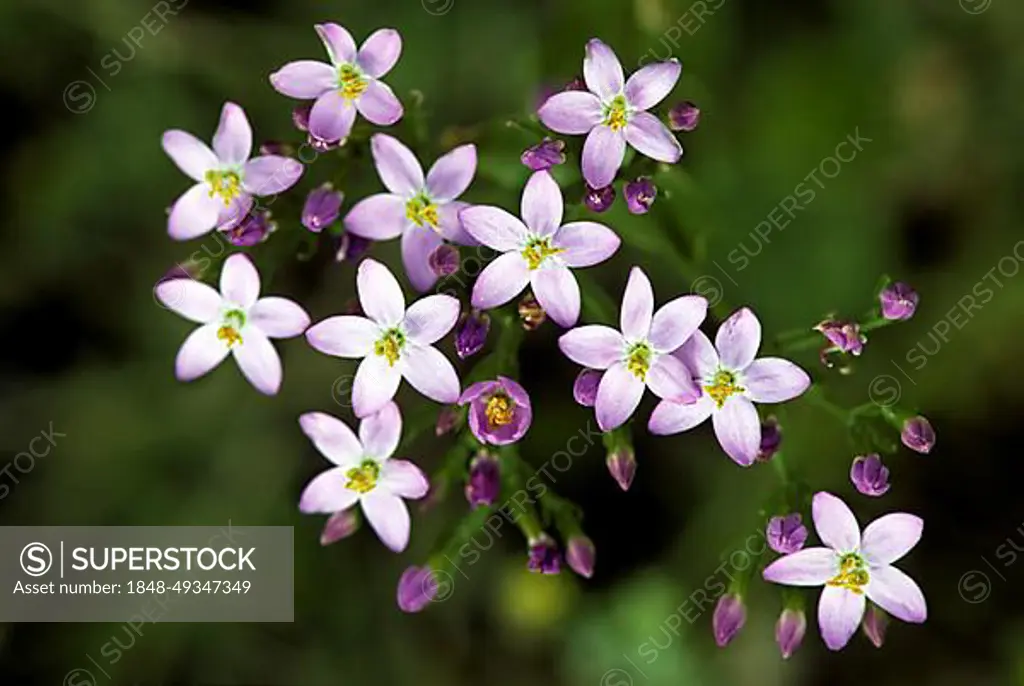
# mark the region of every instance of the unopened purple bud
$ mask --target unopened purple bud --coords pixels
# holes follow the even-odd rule
[[[570,568],[579,575],[588,579],[592,577],[595,565],[596,549],[591,539],[584,535],[575,535],[570,538],[567,545],[566,560]]]
[[[889,476],[889,470],[885,467],[878,454],[871,454],[856,457],[852,464],[850,474],[851,481],[859,492],[865,495],[876,497],[883,495],[890,489]]]
[[[345,143],[342,141],[329,141],[317,137],[310,133],[307,136],[307,142],[317,153],[325,153]]]
[[[586,91],[587,89],[586,85],[584,81],[581,77],[577,76],[571,81],[567,83],[564,87],[563,91]]]
[[[443,243],[432,250],[428,257],[428,264],[434,274],[440,278],[450,276],[459,270],[460,264],[460,254],[458,248],[451,244]]]
[[[224,231],[225,236],[232,245],[243,247],[252,246],[264,241],[267,237],[276,227],[270,220],[270,213],[263,211],[254,211],[249,214],[238,224],[234,227]]]
[[[798,512],[783,516],[777,516],[770,519],[766,529],[766,537],[768,545],[776,552],[783,554],[791,554],[803,549],[808,536],[808,529],[803,525],[801,516]]]
[[[309,120],[312,107],[311,103],[307,104],[299,105],[292,110],[292,120],[295,128],[304,133],[308,132],[309,128]]]
[[[623,491],[628,491],[635,476],[637,465],[632,447],[624,446],[610,452],[607,457],[606,464],[612,476]]]
[[[805,613],[801,610],[787,608],[781,614],[776,624],[775,631],[775,637],[783,659],[788,659],[801,645],[805,635],[807,623]]]
[[[466,498],[472,508],[492,505],[497,500],[501,485],[501,476],[498,458],[486,452],[480,452],[471,460],[469,475],[465,489]]]
[[[320,537],[320,542],[322,546],[326,546],[349,536],[350,536],[358,530],[360,522],[359,516],[356,508],[351,508],[334,513],[326,522]]]
[[[294,154],[294,150],[290,144],[277,141],[266,141],[259,146],[259,155],[270,155],[290,157]]]
[[[872,603],[869,602],[862,621],[862,629],[865,635],[876,648],[880,648],[883,646],[889,621],[888,615],[882,610]]]
[[[761,439],[757,459],[764,462],[769,461],[780,450],[782,439],[782,433],[779,424],[774,416],[770,416],[761,423]]]
[[[461,320],[456,329],[455,342],[456,352],[460,359],[465,359],[480,352],[486,343],[490,327],[490,315],[474,310],[462,316]]]
[[[458,423],[459,414],[455,408],[451,406],[445,406],[440,412],[435,427],[435,435],[438,437],[444,436],[452,431]]]
[[[420,612],[433,601],[438,591],[438,582],[432,570],[428,567],[421,567],[411,566],[404,571],[399,581],[397,591],[397,603],[400,609],[408,613]]]
[[[560,573],[561,559],[557,545],[552,539],[545,534],[541,535],[529,543],[529,557],[527,567],[530,571],[546,574],[556,574]]]
[[[688,101],[684,101],[674,106],[670,111],[668,116],[670,129],[676,131],[690,132],[696,129],[699,123],[701,111],[693,102]]]
[[[893,321],[900,321],[909,319],[914,315],[919,301],[919,295],[908,284],[901,282],[896,282],[883,289],[879,295],[882,315],[885,319]]]
[[[369,239],[346,232],[336,238],[335,261],[340,262],[345,261],[354,263],[359,261],[368,251],[371,248],[373,241]]]
[[[590,369],[583,369],[578,375],[574,383],[573,392],[575,401],[579,404],[585,407],[593,407],[595,404],[599,384],[603,376],[603,372],[598,370]]]
[[[567,159],[564,151],[565,143],[561,140],[546,138],[541,142],[536,144],[525,150],[521,156],[521,163],[533,171],[543,171],[564,163]]]
[[[930,422],[924,416],[916,416],[908,419],[904,422],[901,433],[901,441],[908,448],[922,454],[928,454],[934,447],[936,440],[936,434]]]
[[[720,648],[728,645],[744,626],[746,619],[746,609],[742,599],[739,595],[730,593],[722,596],[719,600],[713,614],[713,629],[716,643]]]
[[[197,280],[202,276],[203,269],[199,266],[199,262],[189,259],[174,265],[158,280],[157,284],[170,280],[187,278]]]
[[[305,201],[301,219],[303,225],[310,231],[318,233],[338,219],[344,195],[343,193],[336,191],[330,183],[325,183],[310,192]]]
[[[624,193],[628,209],[630,213],[638,215],[646,214],[652,205],[657,195],[657,188],[653,182],[649,177],[640,177],[633,181],[625,184]]]
[[[615,197],[615,191],[612,185],[597,189],[586,184],[586,191],[584,197],[584,203],[589,210],[598,213],[602,213],[608,210],[613,204]]]

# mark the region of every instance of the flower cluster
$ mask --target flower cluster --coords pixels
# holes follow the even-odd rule
[[[406,110],[383,80],[401,56],[402,38],[393,28],[374,31],[359,48],[344,27],[330,23],[315,26],[330,61],[299,60],[281,67],[268,78],[279,94],[304,101],[293,117],[316,151],[366,147],[384,191],[359,199],[344,213],[345,194],[329,181],[312,189],[293,218],[307,246],[330,236],[337,259],[355,262],[357,302],[314,324],[300,305],[281,297],[260,297],[261,279],[250,250],[279,225],[285,234],[289,218],[274,220],[257,199],[280,194],[297,184],[306,169],[283,144],[266,145],[252,158],[253,132],[241,107],[226,103],[210,148],[189,133],[173,130],[163,135],[163,149],[194,183],[170,209],[167,231],[180,241],[218,230],[240,249],[222,263],[219,292],[182,267],[157,284],[156,295],[163,305],[199,325],[179,349],[175,369],[180,381],[194,381],[232,354],[245,378],[260,392],[274,396],[282,387],[283,365],[270,339],[303,337],[318,353],[358,361],[350,395],[357,428],[323,412],[308,412],[297,419],[301,430],[332,465],[308,482],[298,499],[301,513],[329,515],[320,538],[325,545],[354,534],[364,518],[387,548],[400,553],[408,546],[413,520],[405,500],[438,499],[457,480],[473,513],[493,511],[513,489],[522,489],[527,464],[517,452],[535,417],[530,394],[517,378],[520,326],[530,331],[548,318],[563,330],[557,345],[566,358],[583,367],[571,391],[576,402],[593,410],[608,449],[608,468],[622,489],[629,489],[638,468],[629,425],[648,389],[659,400],[645,426],[659,437],[688,431],[709,419],[722,451],[742,468],[773,460],[782,470],[781,431],[773,416],[762,420],[757,406],[791,401],[809,390],[812,378],[801,366],[780,356],[757,356],[763,346],[762,323],[749,307],[740,307],[722,320],[713,340],[700,329],[710,313],[706,298],[682,293],[657,308],[652,282],[640,266],[630,268],[616,327],[580,321],[589,293],[577,273],[610,260],[620,249],[621,237],[604,223],[575,219],[584,207],[599,213],[611,206],[628,145],[644,156],[622,176],[626,208],[635,215],[649,212],[658,194],[654,178],[683,155],[674,131],[695,130],[701,110],[685,101],[661,115],[652,112],[675,88],[682,66],[674,59],[644,67],[627,78],[612,48],[594,38],[586,46],[582,80],[547,98],[536,112],[540,121],[555,134],[585,135],[580,164],[587,196],[568,208],[553,170],[569,160],[566,142],[546,136],[521,154],[529,172],[517,214],[497,206],[473,204],[464,199],[477,174],[477,146],[467,142],[440,155],[426,173],[415,153],[395,135],[356,128],[357,114],[375,127],[397,125]],[[799,511],[772,518],[765,529],[770,548],[784,556],[763,569],[766,581],[792,585],[824,585],[819,616],[825,643],[834,649],[846,644],[865,611],[865,596],[880,608],[908,622],[925,620],[924,596],[892,563],[908,551],[920,537],[921,521],[909,515],[884,516],[861,534],[853,515],[838,498],[819,492],[811,512],[824,547],[804,549],[808,534]],[[581,528],[578,508],[548,489],[533,503],[513,499],[514,520],[526,537],[528,570],[551,575],[566,566],[587,579],[595,572],[596,549]],[[457,435],[447,464],[430,480],[413,462],[395,457],[403,438],[403,414],[395,400],[402,382],[440,405],[436,436]],[[461,269],[459,245],[496,253],[461,298],[457,289],[408,301],[398,277],[382,262],[362,256],[369,244],[399,238],[405,277],[421,295]],[[397,603],[404,612],[421,611],[435,598],[447,555],[441,552],[424,565],[410,567],[398,583]],[[717,643],[728,644],[746,621],[741,587],[722,597],[713,621]],[[850,474],[859,492],[878,497],[889,489],[888,471],[874,453],[856,460]],[[829,353],[860,355],[865,339],[856,323],[827,320],[816,328],[829,340]],[[913,314],[918,295],[902,283],[880,293],[881,318],[902,321]],[[806,628],[802,610],[787,606],[775,631],[785,658],[797,648]],[[923,417],[896,417],[901,420],[903,444],[927,454],[935,434]],[[451,340],[461,362],[481,353],[495,335],[495,350],[464,379],[442,347]]]

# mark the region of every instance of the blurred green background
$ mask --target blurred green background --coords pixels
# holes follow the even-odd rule
[[[150,0],[6,0],[0,7],[0,86],[9,115],[3,171],[0,319],[6,351],[0,363],[0,445],[12,456],[49,425],[66,435],[0,502],[4,525],[288,525],[296,527],[294,624],[154,624],[129,635],[121,624],[9,625],[0,629],[2,683],[57,684],[116,637],[129,647],[95,684],[514,684],[608,686],[1024,684],[1023,568],[995,555],[1010,542],[1024,548],[1018,420],[1024,407],[1020,350],[1024,287],[1016,257],[1024,166],[1024,5],[1006,0],[793,0],[384,0],[341,3],[271,0],[171,1],[178,14],[154,21]],[[582,504],[599,556],[594,580],[529,575],[521,536],[507,534],[457,581],[451,597],[419,615],[404,615],[395,605],[395,583],[406,565],[422,563],[466,511],[457,489],[443,506],[414,516],[412,544],[401,556],[388,552],[368,530],[325,549],[317,544],[322,518],[300,517],[296,505],[303,484],[325,464],[298,429],[297,415],[315,409],[352,417],[331,395],[354,372],[351,364],[313,352],[301,339],[282,342],[285,384],[275,399],[259,397],[230,363],[187,387],[173,380],[173,355],[192,326],[154,303],[151,287],[169,267],[212,241],[176,244],[166,236],[165,209],[187,184],[159,147],[162,131],[182,127],[208,140],[225,99],[244,105],[260,140],[301,140],[291,125],[292,102],[270,89],[267,74],[290,60],[323,57],[312,23],[331,20],[347,26],[359,42],[381,25],[396,27],[405,39],[401,61],[386,79],[408,108],[420,90],[430,137],[415,140],[410,116],[391,132],[413,143],[425,163],[460,139],[478,141],[481,171],[465,199],[515,208],[526,173],[517,156],[531,140],[501,122],[530,112],[543,86],[559,87],[580,72],[585,40],[599,35],[631,69],[644,54],[680,57],[684,74],[670,100],[693,99],[704,112],[699,130],[681,137],[687,153],[678,169],[658,174],[662,192],[651,215],[634,219],[619,204],[601,219],[625,236],[624,250],[593,272],[618,303],[629,265],[644,265],[662,302],[692,287],[756,309],[768,332],[811,326],[831,311],[855,316],[872,306],[873,287],[883,271],[914,284],[923,298],[914,320],[874,333],[852,376],[823,369],[812,350],[797,357],[842,405],[866,402],[870,380],[883,373],[898,382],[903,402],[927,413],[938,431],[938,448],[927,458],[904,450],[888,459],[894,486],[881,500],[857,495],[847,477],[852,453],[840,425],[805,400],[789,404],[783,416],[787,460],[816,486],[847,497],[863,523],[883,512],[903,509],[925,517],[925,539],[901,565],[924,588],[931,614],[925,626],[893,625],[882,651],[858,635],[842,654],[830,654],[819,641],[811,600],[807,640],[793,660],[781,662],[771,632],[781,604],[776,589],[755,582],[747,627],[726,651],[713,646],[709,607],[693,623],[669,619],[756,527],[756,509],[777,483],[771,468],[739,469],[720,452],[708,426],[678,437],[653,438],[637,427],[638,472],[631,491],[622,494],[607,473],[599,443],[558,478],[558,491]],[[558,351],[550,322],[529,337],[519,360],[538,415],[522,454],[539,466],[593,417],[571,401],[574,368]],[[354,267],[332,262],[324,245],[313,260],[279,260],[267,290],[298,299],[317,320],[340,312],[353,293]],[[761,240],[750,232],[855,131],[868,140],[787,227]],[[272,209],[282,228],[260,250],[298,235],[302,193],[339,170],[337,155],[310,166],[295,192]],[[345,162],[346,207],[380,187],[365,155]],[[427,470],[435,468],[450,442],[425,434],[409,453]],[[995,295],[966,316],[957,303],[984,279]],[[409,414],[435,408],[405,388],[400,397]],[[397,244],[376,246],[373,254],[398,269]],[[966,587],[961,580],[974,569],[989,575],[990,587]],[[928,362],[917,370],[905,358],[919,344]]]

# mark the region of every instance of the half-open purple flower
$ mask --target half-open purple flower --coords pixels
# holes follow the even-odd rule
[[[704,392],[696,403],[682,404],[667,399],[658,405],[650,418],[649,429],[652,433],[662,435],[674,434],[691,429],[711,417],[716,435],[724,451],[741,466],[750,466],[758,456],[761,439],[761,426],[754,403],[776,403],[788,401],[802,394],[810,386],[810,379],[806,372],[790,361],[774,357],[754,359],[761,344],[761,323],[749,308],[740,308],[719,327],[714,346],[703,332],[698,331],[676,353],[676,357],[687,366]]]
[[[926,602],[921,590],[909,576],[892,566],[915,546],[921,537],[923,522],[918,516],[902,513],[892,513],[877,519],[861,531],[855,516],[844,502],[832,494],[820,491],[813,498],[812,513],[818,535],[825,547],[808,548],[776,560],[764,570],[763,577],[770,582],[793,586],[825,586],[819,601],[818,618],[824,643],[832,650],[841,650],[856,631],[864,615],[867,599],[904,622],[923,623],[927,616]]]
[[[883,495],[889,491],[891,485],[889,481],[889,469],[884,466],[878,454],[871,454],[864,456],[857,456],[852,463],[850,474],[851,481],[858,491],[865,495],[876,497]]]
[[[601,430],[607,432],[625,423],[637,408],[646,387],[661,398],[678,403],[692,403],[700,397],[700,390],[694,383],[691,373],[682,362],[671,354],[682,346],[696,332],[706,315],[708,304],[705,298],[692,295],[676,298],[654,312],[654,294],[650,281],[639,267],[633,267],[622,300],[620,319],[621,333],[607,326],[589,325],[572,329],[559,339],[559,347],[569,359],[591,369],[605,370],[599,384],[595,405],[596,419]]]
[[[770,549],[783,554],[791,554],[798,551],[804,547],[808,534],[807,528],[803,525],[800,513],[792,513],[785,516],[775,516],[770,519],[766,529],[766,539]]]
[[[402,105],[389,87],[379,80],[393,68],[401,53],[402,39],[395,29],[380,29],[370,35],[359,49],[347,30],[338,24],[328,23],[314,26],[327,51],[330,64],[306,59],[288,63],[269,77],[274,89],[289,97],[315,101],[309,115],[308,130],[315,138],[328,142],[342,141],[348,137],[358,112],[371,123],[381,126],[391,126],[403,116]]]
[[[549,128],[559,133],[573,135],[587,134],[582,156],[582,173],[590,187],[601,188],[610,185],[622,163],[627,143],[644,155],[661,162],[676,163],[683,154],[681,144],[661,121],[647,111],[663,100],[674,88],[681,71],[681,65],[675,59],[646,66],[625,80],[622,66],[612,49],[597,38],[587,44],[584,62],[584,76],[588,91],[568,91],[552,95],[537,111],[541,121]]]
[[[301,222],[310,231],[318,233],[338,219],[342,202],[345,194],[335,190],[332,184],[325,183],[311,191],[307,197],[302,211]]]
[[[470,205],[456,200],[470,186],[476,170],[477,156],[475,145],[469,144],[460,146],[439,158],[425,176],[421,166],[412,151],[395,138],[385,134],[376,134],[371,139],[371,149],[378,175],[389,192],[369,196],[355,205],[344,219],[345,227],[353,234],[380,241],[402,236],[402,258],[407,273],[414,287],[421,292],[428,290],[439,278],[429,263],[429,256],[446,239],[457,244],[472,245],[477,243],[463,230],[458,213]]]
[[[581,305],[579,286],[570,269],[593,266],[609,258],[620,246],[620,238],[605,225],[584,221],[562,225],[564,205],[561,190],[548,171],[533,173],[524,188],[521,204],[522,220],[498,207],[476,206],[462,211],[460,215],[465,229],[481,243],[503,254],[485,267],[475,283],[472,296],[473,307],[488,309],[508,303],[529,285],[547,314],[562,327],[572,327],[578,319]]]
[[[471,431],[481,442],[496,445],[504,445],[516,442],[526,433],[532,422],[532,408],[529,396],[522,386],[510,378],[500,376],[494,381],[477,382],[468,387],[457,400],[460,405],[470,404],[468,420]]]
[[[902,282],[896,282],[887,286],[880,292],[879,297],[882,315],[886,320],[895,321],[901,321],[909,319],[915,314],[919,299],[919,294],[907,284]]]
[[[229,102],[224,105],[218,127],[213,138],[213,149],[191,134],[180,130],[168,130],[162,136],[162,147],[175,164],[196,183],[177,200],[171,209],[168,221],[168,234],[176,240],[186,240],[200,236],[215,228],[226,229],[234,227],[247,216],[253,204],[253,196],[268,196],[282,192],[295,184],[303,172],[303,165],[295,159],[268,154],[250,159],[253,140],[252,130],[244,112],[238,105]]]

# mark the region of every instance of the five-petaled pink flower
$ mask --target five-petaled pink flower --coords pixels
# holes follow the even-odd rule
[[[861,532],[856,516],[843,501],[830,493],[820,492],[813,497],[812,512],[815,527],[824,547],[807,548],[776,560],[762,574],[767,581],[790,586],[824,586],[818,605],[818,620],[824,642],[832,650],[840,650],[848,643],[864,616],[867,599],[890,614],[906,622],[921,623],[927,619],[926,601],[918,585],[908,575],[891,565],[907,554],[920,541],[924,523],[919,517],[904,513],[892,513],[876,519]]]
[[[668,401],[661,402],[650,416],[649,429],[652,433],[663,435],[679,433],[695,427],[711,416],[715,432],[722,447],[731,458],[742,466],[750,466],[757,457],[761,439],[761,426],[754,403],[777,403],[791,400],[804,392],[810,384],[810,378],[801,368],[788,360],[773,357],[754,359],[761,342],[761,324],[749,308],[742,308],[729,317],[718,329],[714,346],[706,335],[698,331],[675,354],[689,369],[703,393],[697,402],[685,405]]]
[[[446,240],[463,245],[476,245],[475,241],[462,229],[458,213],[470,205],[456,200],[469,187],[475,173],[477,161],[476,147],[471,144],[460,146],[439,158],[425,176],[419,162],[411,151],[397,139],[384,134],[376,134],[371,139],[371,150],[380,179],[390,192],[369,196],[355,205],[344,220],[346,229],[353,234],[378,241],[402,236],[402,255],[405,268],[414,287],[421,292],[428,290],[438,278],[429,263],[429,255]]]
[[[296,302],[280,297],[259,297],[261,284],[259,274],[249,257],[235,253],[225,261],[220,277],[220,294],[212,287],[189,278],[173,279],[161,282],[155,289],[156,296],[165,307],[201,325],[185,340],[178,353],[176,361],[176,377],[182,381],[190,381],[206,374],[232,353],[242,372],[257,390],[268,395],[277,394],[282,381],[282,366],[280,358],[269,339],[294,337],[303,333],[311,322],[307,314]]]
[[[622,163],[627,143],[644,155],[661,162],[676,163],[683,154],[682,147],[669,129],[656,117],[647,111],[665,98],[673,90],[681,71],[681,65],[675,59],[645,66],[625,81],[622,66],[612,49],[597,38],[587,44],[584,62],[584,78],[589,91],[565,91],[552,96],[539,108],[538,115],[546,127],[563,134],[587,134],[582,156],[582,173],[588,184],[595,189],[611,185]]]
[[[460,310],[459,300],[447,295],[433,295],[422,298],[406,309],[405,300],[397,280],[384,264],[365,258],[357,269],[357,292],[365,316],[334,316],[317,323],[306,332],[311,346],[323,353],[345,358],[362,359],[353,381],[352,404],[355,414],[361,418],[377,412],[393,398],[403,377],[420,393],[440,403],[451,404],[458,400],[460,393],[459,379],[450,361],[433,346],[455,326]]]
[[[389,87],[379,80],[393,68],[401,53],[402,43],[399,33],[393,29],[380,29],[370,35],[358,50],[352,37],[346,29],[332,22],[314,26],[328,53],[330,64],[311,60],[302,60],[289,63],[270,76],[270,82],[277,91],[290,97],[315,101],[309,116],[308,131],[317,138],[327,142],[340,141],[348,137],[358,112],[375,125],[390,126],[403,117],[402,105]]]
[[[539,303],[551,318],[563,327],[571,327],[578,321],[581,304],[580,288],[570,269],[595,265],[609,258],[620,246],[620,238],[606,226],[588,221],[573,222],[563,225],[563,198],[558,186],[548,171],[538,171],[530,177],[523,192],[521,203],[522,221],[500,207],[474,206],[462,211],[460,217],[467,232],[482,244],[503,253],[485,268],[475,283],[472,296],[473,307],[480,309],[494,308],[510,301],[530,284]]]
[[[654,295],[650,281],[640,268],[633,267],[622,301],[620,320],[621,333],[607,326],[593,325],[578,327],[564,334],[559,340],[559,345],[564,354],[572,360],[588,368],[605,371],[599,384],[595,404],[596,419],[601,430],[607,432],[625,423],[640,403],[645,387],[661,398],[678,403],[693,403],[701,394],[683,363],[671,355],[691,337],[705,318],[708,305],[706,298],[692,295],[678,297],[654,312]]]
[[[253,136],[251,127],[242,108],[229,101],[224,105],[218,127],[213,138],[213,150],[190,133],[179,130],[168,130],[162,136],[162,147],[180,169],[197,183],[177,200],[170,211],[168,230],[171,237],[178,240],[186,240],[205,234],[214,228],[229,229],[240,223],[248,214],[253,204],[253,196],[265,196],[280,193],[294,185],[303,172],[303,165],[295,159],[274,155],[264,155],[250,159]]]
[[[398,447],[402,425],[401,416],[396,403],[388,402],[377,412],[360,421],[358,438],[343,421],[327,414],[314,412],[300,416],[300,426],[321,453],[336,465],[313,478],[305,488],[300,499],[300,512],[330,514],[348,509],[359,503],[366,518],[384,544],[395,552],[402,552],[409,542],[411,523],[409,511],[403,499],[419,499],[425,496],[429,487],[428,481],[417,466],[407,460],[389,459]]]

